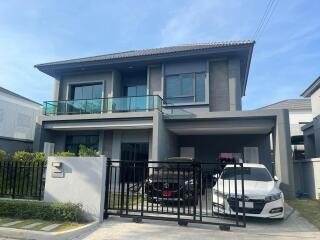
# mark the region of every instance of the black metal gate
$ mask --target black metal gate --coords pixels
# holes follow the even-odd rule
[[[171,221],[176,221],[181,225],[186,225],[189,223],[197,223],[218,225],[222,228],[230,228],[230,226],[246,227],[245,214],[245,204],[243,170],[243,164],[235,162],[226,166],[219,163],[190,162],[184,161],[172,161],[160,162],[150,161],[146,162],[138,161],[114,161],[108,160],[107,165],[106,191],[105,202],[105,219],[110,215],[115,215],[133,218],[135,222],[140,222],[144,219],[151,219]],[[127,172],[130,177],[125,178]]]

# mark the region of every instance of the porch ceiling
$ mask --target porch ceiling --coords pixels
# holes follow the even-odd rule
[[[245,134],[266,134],[270,133],[275,124],[275,121],[271,119],[258,119],[242,120],[236,119],[238,120],[218,120],[183,122],[185,121],[169,122],[167,124],[167,128],[172,132],[178,135],[222,135]]]

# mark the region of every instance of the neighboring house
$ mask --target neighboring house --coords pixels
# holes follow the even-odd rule
[[[306,158],[320,157],[320,77],[319,77],[300,95],[306,98],[310,98],[311,99],[312,109],[313,120],[309,123],[302,127],[302,130],[304,134],[304,138],[306,151]]]
[[[34,138],[35,129],[36,123],[36,119],[41,113],[41,104],[40,104],[29,99],[12,92],[4,88],[0,87],[0,150],[4,150],[11,154],[19,150],[32,150],[32,146]]]
[[[272,162],[275,161],[275,172],[287,197],[294,197],[293,170],[291,155],[288,110],[274,110],[264,109],[249,111],[242,111],[242,98],[245,94],[254,41],[236,41],[234,42],[216,42],[204,44],[196,44],[132,51],[40,64],[34,67],[55,78],[54,99],[44,103],[44,115],[38,120],[37,139],[34,150],[59,151],[70,151],[77,152],[80,144],[84,144],[99,151],[114,160],[162,161],[169,157],[182,156],[194,157],[198,161],[216,162],[220,153],[240,153],[246,162],[261,162],[272,171]],[[271,148],[270,137],[273,139]],[[270,150],[274,148],[274,155]]]
[[[294,161],[294,171],[295,187],[298,192],[312,198],[316,199],[320,199],[320,76],[300,95],[306,98],[310,98],[312,107],[312,115],[313,119],[308,123],[301,128],[303,132],[304,137],[305,155],[305,159],[302,161]]]
[[[303,133],[301,127],[313,120],[311,108],[311,103],[310,99],[288,99],[286,100],[280,101],[266,106],[259,109],[288,109],[289,111],[290,130],[292,150],[293,150],[293,159],[305,159],[304,152],[304,148]]]

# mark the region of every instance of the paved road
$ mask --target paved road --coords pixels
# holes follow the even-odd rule
[[[292,208],[287,207],[285,220],[281,221],[269,220],[258,220],[254,219],[248,221],[247,228],[232,228],[230,232],[224,232],[219,230],[218,227],[210,225],[190,224],[186,227],[179,226],[174,222],[152,221],[144,220],[142,224],[133,223],[130,219],[115,217],[111,217],[106,221],[95,231],[87,236],[82,236],[76,240],[126,240],[137,239],[141,240],[152,239],[156,240],[161,239],[172,240],[181,239],[185,240],[198,239],[262,239],[291,239],[320,239],[320,232],[317,228],[310,224],[296,212],[293,212]]]

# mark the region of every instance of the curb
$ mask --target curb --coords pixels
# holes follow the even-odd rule
[[[42,239],[51,240],[66,240],[75,238],[81,235],[85,234],[94,230],[98,227],[99,223],[99,222],[95,221],[95,222],[82,226],[78,228],[65,231],[61,232],[45,232],[19,229],[9,228],[0,227],[0,236],[3,237],[20,239],[39,240],[44,240]]]

